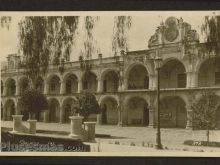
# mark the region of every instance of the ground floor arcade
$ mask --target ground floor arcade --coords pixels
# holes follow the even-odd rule
[[[91,115],[88,120],[95,121],[101,125],[113,125],[136,126],[155,127],[157,123],[156,98],[155,100],[156,93],[152,91],[143,91],[135,92],[131,91],[126,93],[116,94],[97,95],[97,99],[100,105],[101,109],[101,113],[97,115]],[[189,101],[191,97],[192,92],[188,92],[183,90],[178,91],[175,90],[171,91],[161,91],[160,108],[161,110],[160,115],[161,123],[161,127],[166,128],[191,128],[192,126],[191,116],[192,112]],[[69,118],[72,114],[71,108],[75,103],[75,96],[56,96],[58,97],[52,96],[48,98],[49,108],[43,112],[39,113],[36,117],[38,121],[56,123],[66,123],[70,122]],[[13,98],[3,98],[1,105],[1,119],[7,121],[12,119],[12,114],[24,114],[23,120],[28,120],[28,114],[25,114],[20,107],[19,99]],[[215,126],[218,130],[220,127],[220,106],[216,113],[216,121]]]

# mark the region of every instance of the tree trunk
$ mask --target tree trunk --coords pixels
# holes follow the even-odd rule
[[[209,144],[209,136],[210,132],[209,131],[209,127],[207,127],[207,133],[206,131],[207,139],[207,147]]]

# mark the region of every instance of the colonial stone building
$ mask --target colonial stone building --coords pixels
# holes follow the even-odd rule
[[[156,55],[160,55],[163,59],[161,67],[160,79],[161,93],[160,103],[161,105],[161,127],[167,127],[190,128],[192,125],[190,118],[192,111],[190,107],[194,98],[200,96],[202,91],[207,90],[213,91],[220,96],[220,57],[216,58],[214,54],[207,54],[203,43],[200,43],[198,33],[187,23],[180,19],[169,17],[165,22],[160,24],[148,42],[149,49],[143,50],[124,52],[122,51],[120,55],[104,58],[103,59],[101,53],[98,58],[90,61],[91,67],[91,73],[85,74],[81,68],[82,62],[78,61],[74,62],[66,62],[62,71],[56,66],[51,65],[47,74],[38,78],[34,85],[47,96],[49,104],[49,109],[40,115],[39,120],[45,122],[58,122],[63,123],[67,122],[71,107],[75,100],[75,98],[81,91],[86,89],[93,92],[102,108],[102,114],[90,116],[91,120],[96,120],[100,124],[124,125],[155,126],[157,122],[156,101],[157,73],[155,67],[155,59]],[[8,62],[7,67],[1,69],[1,94],[2,120],[12,120],[11,115],[22,113],[19,103],[19,97],[24,90],[28,87],[28,79],[25,77],[23,69],[19,67],[20,57],[15,54],[10,54],[7,60]],[[220,107],[216,114],[216,128],[220,128]]]

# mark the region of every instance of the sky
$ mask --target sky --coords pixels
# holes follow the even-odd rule
[[[206,15],[212,15],[214,11],[183,11],[179,12],[175,11],[160,11],[142,12],[137,12],[64,12],[48,12],[44,13],[40,12],[24,13],[26,12],[15,13],[17,12],[6,13],[0,12],[0,16],[12,16],[12,21],[9,30],[6,28],[0,28],[0,60],[5,61],[8,54],[18,52],[18,46],[19,42],[18,35],[18,23],[24,16],[37,15],[77,15],[84,16],[88,15],[95,16],[99,16],[100,18],[96,25],[94,29],[94,37],[96,41],[96,48],[100,51],[95,54],[93,54],[92,58],[97,58],[98,53],[102,53],[104,58],[105,57],[113,56],[111,47],[113,30],[114,16],[125,15],[132,16],[132,26],[128,34],[128,38],[129,48],[130,51],[137,50],[141,50],[148,49],[148,41],[162,21],[165,21],[168,17],[173,16],[179,19],[181,16],[184,22],[188,22],[200,35],[200,41],[204,40],[203,39],[200,29]],[[71,54],[71,61],[77,60],[80,52],[83,46],[83,38],[84,34],[82,30],[83,26],[83,19],[81,19],[79,25],[76,41]],[[220,11],[215,11],[215,14],[220,14]]]

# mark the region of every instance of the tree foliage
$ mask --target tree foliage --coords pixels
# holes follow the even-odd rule
[[[192,110],[193,114],[192,116],[193,126],[194,128],[205,129],[207,130],[207,141],[209,141],[209,130],[215,127],[215,115],[219,105],[219,100],[218,96],[213,93],[205,91],[199,100],[195,100],[192,105]]]
[[[100,107],[97,101],[95,96],[92,93],[85,91],[78,97],[77,98],[77,103],[73,108],[74,113],[77,113],[84,117],[84,121],[86,121],[88,119],[89,115],[93,114],[97,114],[101,112]]]
[[[206,16],[204,20],[204,22],[201,29],[203,35],[204,33],[205,37],[206,43],[206,48],[210,54],[211,53],[213,52],[216,54],[214,55],[219,55],[220,51],[220,16],[212,15],[214,16]]]
[[[78,21],[79,17],[77,16],[66,16],[64,17],[60,16],[56,16],[51,17],[47,16],[26,16],[19,24],[19,31],[20,51],[23,58],[23,67],[25,68],[27,76],[33,81],[39,74],[46,73],[50,60],[56,65],[60,64],[61,59],[68,61],[71,51],[71,47],[74,42],[75,33],[78,25]]]
[[[112,46],[112,50],[115,56],[117,53],[117,52],[121,50],[128,51],[128,32],[130,29],[132,25],[132,17],[130,16],[118,16],[114,17],[114,26],[113,33]]]
[[[20,99],[21,101],[21,105],[24,111],[28,112],[32,114],[36,114],[40,112],[41,111],[46,110],[48,107],[48,103],[46,98],[42,93],[37,90],[33,89],[29,89],[27,90],[22,94]]]
[[[9,29],[11,21],[11,16],[1,16],[0,18],[1,26],[2,28],[7,27],[5,28]]]

